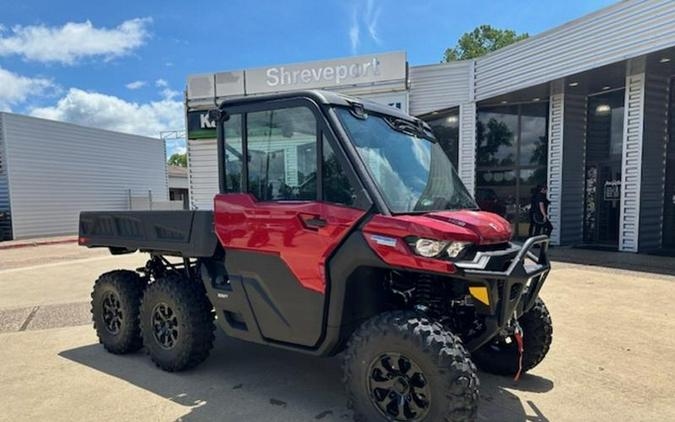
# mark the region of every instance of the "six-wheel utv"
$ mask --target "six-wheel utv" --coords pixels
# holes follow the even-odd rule
[[[101,275],[92,292],[93,321],[100,341],[112,353],[128,353],[144,347],[157,366],[170,372],[191,368],[206,359],[214,339],[214,321],[231,337],[324,357],[343,352],[347,398],[357,420],[436,421],[475,420],[479,386],[475,364],[486,371],[515,376],[536,366],[547,355],[553,331],[549,314],[538,294],[550,269],[546,236],[534,237],[519,245],[511,242],[511,225],[498,215],[480,211],[426,124],[393,108],[329,92],[305,91],[229,100],[210,113],[218,129],[218,182],[212,210],[112,212],[82,212],[80,219],[80,244],[90,247],[107,247],[114,254],[142,251],[151,255],[145,267],[133,271],[117,270]],[[194,181],[210,187],[216,181]]]

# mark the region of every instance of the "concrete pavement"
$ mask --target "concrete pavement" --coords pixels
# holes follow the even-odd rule
[[[116,268],[133,268],[142,264],[145,256],[133,255],[113,257],[81,249],[59,253],[39,249],[65,246],[58,245],[36,248],[33,259],[11,269],[5,267],[7,250],[0,252],[0,282],[0,326],[6,327],[0,339],[0,421],[47,420],[99,420],[272,421],[351,420],[342,391],[339,358],[323,359],[245,343],[219,335],[209,360],[194,370],[176,374],[162,372],[142,353],[123,356],[108,355],[99,344],[90,325],[87,303],[92,282],[100,273]],[[507,378],[481,374],[480,421],[634,421],[675,420],[675,383],[671,374],[675,372],[675,325],[672,302],[675,297],[675,277],[669,276],[557,263],[542,294],[554,318],[554,343],[546,360],[517,384]],[[41,264],[42,253],[53,257],[45,264]]]

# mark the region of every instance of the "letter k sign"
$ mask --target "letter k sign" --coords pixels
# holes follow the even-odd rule
[[[204,113],[200,114],[200,127],[203,129],[208,128],[212,129],[216,127],[216,126],[215,122],[211,121],[209,118],[208,113]]]

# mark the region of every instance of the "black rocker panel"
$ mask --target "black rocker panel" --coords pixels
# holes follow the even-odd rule
[[[324,312],[324,295],[304,288],[279,256],[228,249],[225,253],[225,265],[231,279],[240,280],[242,284],[260,333],[266,339],[291,344],[309,347],[315,346],[321,338]]]

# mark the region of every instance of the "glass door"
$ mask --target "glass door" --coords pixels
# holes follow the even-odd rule
[[[598,245],[617,246],[619,238],[620,203],[621,189],[621,165],[623,138],[624,112],[624,89],[588,97],[585,182],[584,242]]]

